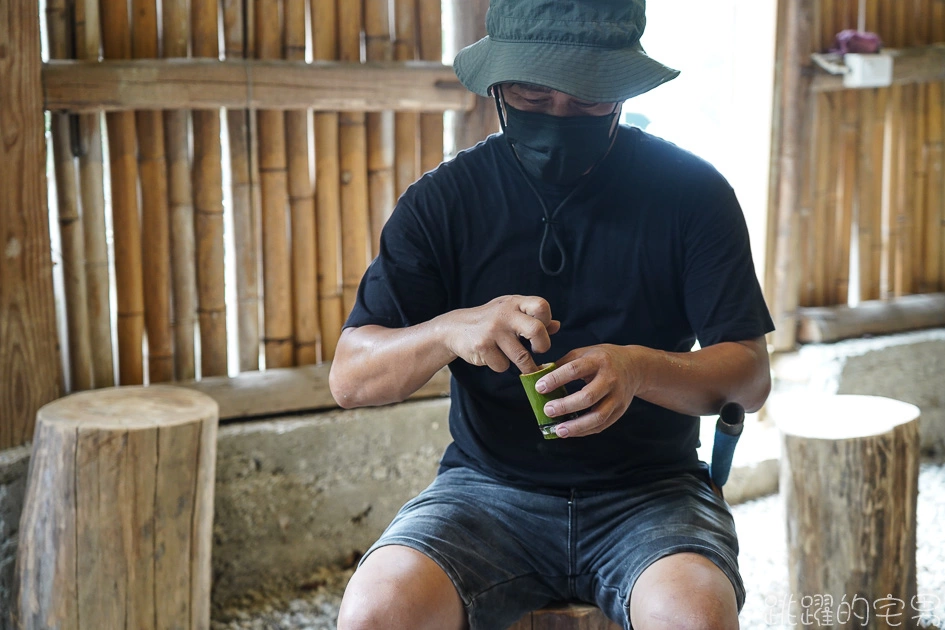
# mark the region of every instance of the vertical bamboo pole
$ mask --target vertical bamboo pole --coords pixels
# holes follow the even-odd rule
[[[818,50],[823,52],[829,49],[835,41],[835,37],[837,33],[837,3],[844,0],[820,0],[821,30],[818,45]]]
[[[363,112],[342,112],[339,117],[339,133],[341,174],[343,305],[345,314],[350,312],[355,302],[358,285],[370,261],[371,237],[369,218],[365,116]],[[339,2],[338,11],[339,54],[342,61],[361,62],[361,35],[363,19],[361,2]]]
[[[809,118],[811,106],[810,80],[804,69],[810,65],[810,55],[816,44],[812,40],[816,2],[812,0],[788,0],[779,10],[776,92],[778,119],[777,124],[778,134],[774,142],[772,159],[778,182],[772,187],[769,222],[774,226],[768,250],[772,252],[767,280],[765,285],[777,328],[771,339],[775,350],[792,350],[796,341],[796,312],[799,295],[799,278],[794,260],[798,245],[798,231],[800,210],[799,195],[808,158],[811,126]]]
[[[224,260],[221,132],[220,112],[216,110],[194,110],[193,115],[193,180],[201,359],[201,373],[203,377],[227,374],[227,339],[224,282]],[[219,58],[218,30],[218,0],[192,0],[192,52],[194,57]]]
[[[190,118],[188,110],[169,110],[163,112],[167,174],[169,217],[169,236],[171,279],[173,302],[173,322],[175,377],[179,380],[191,380],[196,377],[195,354],[195,336],[197,307],[195,224],[190,153]],[[187,58],[191,36],[189,0],[162,0],[162,33],[163,55],[167,58]]]
[[[319,347],[320,337],[317,292],[317,262],[315,202],[310,159],[311,128],[310,124],[311,112],[304,110],[286,112],[286,141],[288,165],[288,187],[291,216],[292,285],[293,298],[294,358],[296,365],[315,364],[319,359]],[[290,60],[305,60],[306,50],[306,13],[304,0],[286,0],[285,9],[286,58]]]
[[[418,0],[420,58],[429,61],[441,62],[443,57],[441,0]],[[427,172],[433,170],[442,162],[444,154],[444,116],[442,112],[424,114],[420,115],[421,139],[421,172]]]
[[[814,287],[814,271],[812,262],[814,257],[816,235],[814,221],[815,194],[818,181],[818,176],[816,160],[810,159],[804,167],[800,176],[798,223],[798,246],[801,250],[800,255],[795,258],[796,270],[799,279],[798,290],[798,305],[803,306],[811,306],[815,304]],[[813,133],[808,140],[808,153],[812,156],[816,154],[820,117],[819,98],[811,98],[810,117]]]
[[[945,291],[945,82],[933,82],[928,86],[929,92],[928,108],[929,134],[928,142],[930,147],[927,197],[929,205],[929,211],[927,217],[927,229],[930,235],[930,251],[926,261],[927,277],[938,279],[933,290]],[[945,2],[938,1],[931,5],[929,19],[931,27],[929,37],[932,42],[945,42]]]
[[[411,112],[398,112],[395,116],[395,194],[399,196],[420,176],[420,153],[418,145],[420,129],[419,114]],[[417,0],[394,0],[395,17],[394,15],[395,34],[394,57],[396,61],[409,61],[417,58],[417,27],[416,22]]]
[[[148,350],[149,381],[153,383],[170,381],[174,379],[173,342],[170,318],[169,219],[163,118],[161,111],[140,111],[135,113],[139,151],[139,170],[144,193],[141,197],[141,210],[143,253],[143,271],[147,279],[144,297]],[[158,54],[158,21],[156,0],[132,0],[133,29],[132,52],[135,59],[157,58]]]
[[[893,278],[893,290],[896,297],[901,296],[912,292],[913,279],[911,250],[913,243],[912,177],[912,167],[913,135],[915,127],[914,111],[911,105],[915,98],[915,86],[893,86],[892,90],[894,97],[898,96],[898,117],[896,122],[900,127],[900,132],[897,137],[895,164],[896,184],[893,189],[895,197],[895,219],[894,242],[895,272]],[[909,7],[906,1],[898,1],[895,7],[895,46],[905,46],[909,37]]]
[[[315,131],[316,178],[316,207],[319,315],[322,338],[322,360],[332,360],[344,320],[343,301],[342,251],[339,153],[339,118],[336,112],[317,112],[314,117]],[[311,0],[311,10],[313,38],[313,55],[315,60],[333,60],[338,58],[337,6],[335,0]]]
[[[293,349],[291,273],[287,218],[288,194],[287,190],[285,118],[283,111],[259,111],[259,151],[261,182],[264,296],[265,356],[267,368],[289,367],[294,363]],[[256,56],[261,59],[279,59],[282,55],[282,18],[279,4],[266,0],[255,0]]]
[[[381,231],[395,205],[396,197],[394,175],[394,112],[367,113],[368,174],[372,254],[376,255],[378,251]],[[393,57],[392,25],[388,0],[364,0],[363,7],[365,22],[366,60],[371,61],[391,61]]]
[[[85,255],[85,268],[93,383],[96,388],[113,386],[115,382],[111,328],[109,263],[106,237],[103,152],[100,113],[78,115],[79,143],[79,170]],[[80,59],[98,61],[101,41],[99,6],[98,0],[76,0],[75,17],[76,56]]]
[[[231,109],[226,112],[230,154],[234,241],[236,265],[239,370],[244,371],[259,370],[259,275],[258,252],[259,189],[258,184],[258,170],[255,153],[256,147],[252,131],[253,112]],[[252,12],[243,0],[223,0],[225,54],[227,59],[246,58],[252,49],[248,44],[246,35],[251,32],[249,25]]]
[[[51,126],[61,243],[64,285],[66,304],[67,343],[69,350],[69,366],[71,389],[75,391],[91,389],[93,385],[89,323],[88,319],[83,226],[80,220],[71,129],[72,119],[70,115],[62,113],[53,113],[51,119]],[[54,59],[65,59],[70,57],[73,49],[73,33],[71,17],[75,6],[61,0],[48,0],[46,8],[46,22],[50,57]]]
[[[138,175],[135,121],[133,112],[111,112],[106,115],[109,144],[118,318],[119,384],[124,385],[142,384],[144,379],[143,368],[144,300],[143,291],[142,249],[138,201]],[[101,10],[104,58],[109,59],[129,59],[131,55],[130,26],[126,0],[102,0]]]
[[[927,275],[926,260],[929,256],[931,243],[927,233],[928,216],[927,183],[930,153],[928,143],[928,106],[929,92],[927,83],[914,86],[915,97],[911,104],[915,127],[912,140],[910,167],[910,195],[912,199],[910,205],[913,211],[912,262],[914,289],[917,293],[931,292],[933,283],[937,286],[937,278]],[[909,46],[923,46],[929,43],[929,32],[930,0],[912,0],[911,5]]]
[[[834,272],[834,287],[835,303],[843,305],[848,303],[850,288],[851,234],[856,203],[856,187],[858,162],[857,103],[855,93],[843,93],[844,104],[839,132],[838,145],[839,160],[837,164],[837,172],[839,176],[836,183],[836,225],[835,232],[837,257]]]
[[[477,96],[475,106],[471,111],[454,113],[452,134],[454,146],[447,151],[453,156],[461,150],[472,146],[499,130],[498,118],[492,99]],[[449,51],[450,57],[454,57],[457,51],[472,44],[485,36],[485,17],[489,2],[485,0],[448,0],[452,6],[453,23],[447,26],[453,29],[453,50]]]
[[[22,445],[32,438],[37,410],[60,395],[61,387],[53,289],[45,174],[46,161],[41,70],[40,15],[38,3],[18,0],[0,0],[0,48],[4,49],[0,63],[0,177],[0,224],[3,230],[3,251],[0,255],[0,343],[0,449]]]
[[[812,298],[814,306],[822,306],[833,303],[831,293],[833,264],[831,250],[833,243],[833,208],[832,201],[834,197],[831,185],[835,182],[832,159],[834,158],[833,125],[834,112],[833,101],[829,94],[822,94],[815,97],[818,101],[818,119],[815,123],[817,130],[814,137],[815,147],[813,158],[816,176],[813,202],[812,222],[813,228],[812,233],[814,244],[811,263],[812,277]]]

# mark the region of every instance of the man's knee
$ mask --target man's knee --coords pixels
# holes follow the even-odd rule
[[[345,591],[338,619],[337,630],[359,630],[388,628],[437,629],[463,629],[466,625],[465,612],[460,598],[448,577],[432,560],[412,549],[393,545],[378,549],[370,555],[352,577]]]
[[[630,616],[634,630],[738,630],[738,612],[735,591],[729,579],[714,563],[702,556],[690,553],[683,553],[663,558],[646,569],[634,586],[630,601]]]

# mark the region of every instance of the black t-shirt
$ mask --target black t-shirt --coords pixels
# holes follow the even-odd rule
[[[672,352],[689,352],[697,338],[702,346],[759,337],[774,329],[755,275],[745,220],[732,188],[711,165],[672,144],[634,128],[620,127],[613,149],[552,217],[560,248],[554,245],[554,233],[545,240],[545,269],[555,270],[564,258],[564,268],[557,276],[541,271],[539,252],[546,226],[538,192],[551,213],[570,191],[527,182],[503,136],[495,135],[424,176],[404,193],[382,233],[380,251],[366,272],[346,327],[372,324],[394,328],[415,325],[450,310],[480,306],[498,296],[514,294],[544,297],[561,326],[548,353],[533,356],[537,364],[556,360],[572,349],[603,343],[646,346]],[[442,468],[464,465],[516,485],[538,487],[610,487],[635,483],[702,467],[697,458],[699,420],[635,398],[623,418],[598,435],[545,441],[540,433],[514,365],[502,374],[458,360],[449,365],[452,375],[450,426],[453,441],[441,459]]]

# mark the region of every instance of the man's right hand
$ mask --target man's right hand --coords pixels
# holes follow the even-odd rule
[[[488,367],[496,372],[505,372],[513,362],[522,373],[531,373],[539,369],[531,356],[531,352],[546,353],[551,347],[550,337],[560,329],[560,321],[552,319],[550,304],[544,299],[534,296],[509,295],[496,298],[483,306],[452,311],[441,316],[441,323],[447,327],[446,343],[450,351],[459,358],[473,365]],[[523,344],[523,339],[529,341],[530,349]]]

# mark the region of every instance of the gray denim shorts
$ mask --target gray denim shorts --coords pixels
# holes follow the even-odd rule
[[[466,608],[472,630],[502,630],[529,612],[554,601],[582,601],[596,604],[612,619],[629,630],[629,594],[636,580],[649,565],[667,555],[683,552],[699,553],[715,563],[732,580],[740,611],[746,595],[737,565],[738,545],[732,515],[726,503],[711,491],[707,479],[692,473],[635,487],[599,491],[571,490],[538,492],[511,487],[468,468],[452,468],[439,475],[430,486],[405,505],[364,557],[383,545],[403,545],[424,553],[438,564],[452,580]]]

